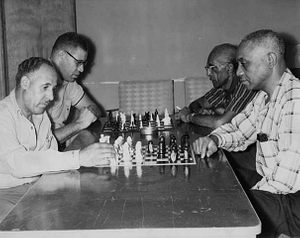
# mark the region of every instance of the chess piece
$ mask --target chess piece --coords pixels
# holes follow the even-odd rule
[[[170,162],[172,163],[176,163],[178,158],[178,151],[177,144],[172,144],[172,146],[170,148],[171,152],[170,157]]]
[[[119,120],[119,111],[116,112],[116,116],[115,119],[117,123]]]
[[[165,158],[166,150],[165,142],[165,138],[162,134],[159,139],[158,148],[157,154],[157,158],[160,159]]]
[[[133,128],[135,127],[134,116],[133,117],[133,113],[131,110],[130,123],[130,127]]]
[[[177,146],[177,140],[175,135],[173,134],[170,135],[170,140],[169,147],[171,148],[173,144],[176,144]]]
[[[154,152],[153,141],[149,140],[151,141],[148,141],[147,152],[148,154],[153,155]]]
[[[136,152],[135,155],[135,159],[137,164],[141,164],[143,160],[142,149],[142,145],[141,141],[137,141],[135,148]]]
[[[155,121],[153,119],[153,115],[151,113],[150,115],[150,121],[149,119],[150,122]]]
[[[128,142],[127,141],[123,144],[122,148],[123,146],[123,159],[124,163],[129,163],[131,162],[131,158],[129,146]]]
[[[157,113],[156,119],[156,123],[157,127],[158,127],[162,126],[160,124],[160,119],[158,114]]]
[[[171,117],[169,115],[167,108],[165,110],[165,116],[162,120],[164,124],[164,126],[171,126],[172,125],[171,122]]]
[[[140,129],[144,127],[143,126],[142,116],[140,113],[139,118],[139,127]]]
[[[110,136],[108,135],[101,134],[99,140],[100,143],[110,143]]]

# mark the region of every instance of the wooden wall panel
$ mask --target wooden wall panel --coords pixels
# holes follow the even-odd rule
[[[7,57],[7,77],[6,82],[8,85],[6,94],[15,87],[15,76],[18,64],[27,58],[34,56],[49,57],[52,46],[57,36],[66,31],[76,31],[75,16],[75,0],[25,0],[4,0],[4,22],[5,28],[3,32],[5,32],[4,39],[5,42],[4,47]]]
[[[3,10],[4,10],[3,4],[3,0],[0,0],[0,15],[1,13],[0,22],[0,99],[4,98],[6,95],[6,89],[5,72],[4,58],[5,58],[4,54],[3,31],[3,19],[4,14]]]

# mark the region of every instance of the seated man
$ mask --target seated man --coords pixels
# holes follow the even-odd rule
[[[95,136],[87,130],[84,130],[100,116],[101,112],[99,108],[84,91],[83,89],[76,81],[79,76],[84,70],[87,63],[88,51],[88,43],[84,37],[74,32],[68,32],[58,37],[52,49],[50,60],[55,67],[59,76],[57,85],[55,98],[52,103],[48,108],[48,113],[53,125],[53,132],[60,145],[63,145],[65,141],[67,146],[76,138],[76,140],[85,141],[89,144],[96,141]],[[66,123],[72,107],[79,110],[79,116],[67,124]]]
[[[46,108],[53,99],[53,91],[57,84],[57,75],[56,71],[50,62],[42,58],[34,57],[24,61],[19,65],[16,77],[16,88],[4,99],[0,103],[0,142],[0,220],[9,210],[12,206],[23,194],[29,188],[20,185],[31,183],[35,181],[44,173],[64,170],[77,169],[81,166],[89,167],[104,164],[109,164],[109,159],[115,157],[115,152],[112,145],[105,143],[95,143],[81,149],[65,152],[59,152],[57,142],[51,131],[51,123],[46,112]]]
[[[231,122],[219,127],[206,137],[201,137],[193,143],[194,151],[203,157],[212,155],[219,147],[231,151],[243,151],[252,144],[256,143],[257,147],[256,156],[256,163],[257,181],[246,191],[262,223],[262,233],[260,237],[277,237],[282,234],[292,236],[300,236],[300,152],[299,148],[300,134],[300,81],[286,67],[284,56],[285,50],[284,41],[277,33],[270,30],[259,30],[248,35],[242,40],[238,48],[237,56],[238,66],[237,75],[241,77],[241,81],[248,89],[261,90],[242,112],[233,118]]]
[[[200,126],[203,126],[212,128],[216,128],[223,124],[228,122],[248,104],[255,96],[256,92],[248,90],[246,88],[240,81],[236,74],[237,63],[235,59],[237,47],[227,43],[214,47],[208,57],[206,69],[207,75],[213,84],[214,88],[200,98],[191,103],[188,108],[186,107],[181,110],[175,117],[182,120],[184,122],[190,122]]]

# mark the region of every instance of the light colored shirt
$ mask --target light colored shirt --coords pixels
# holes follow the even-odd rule
[[[215,108],[224,108],[226,112],[231,111],[237,113],[241,112],[246,106],[255,96],[257,92],[257,91],[248,90],[241,82],[237,79],[238,80],[235,86],[231,89],[227,91],[221,88],[217,88],[217,89],[214,88],[212,89],[204,95],[205,99]]]
[[[42,173],[64,170],[77,169],[80,167],[79,162],[79,151],[59,152],[57,151],[58,147],[57,142],[51,131],[51,123],[46,112],[40,115],[32,115],[32,119],[33,123],[28,120],[22,113],[16,101],[15,94],[15,89],[7,97],[0,102],[0,142],[0,188],[4,188],[16,186],[35,181]]]
[[[57,86],[55,98],[48,109],[48,114],[52,122],[54,130],[62,127],[65,125],[65,121],[67,120],[70,113],[71,107],[72,106],[76,106],[84,96],[85,94],[83,89],[76,81],[72,82],[69,82],[63,81],[63,83]]]
[[[277,194],[281,194],[294,193],[300,189],[300,92],[300,81],[292,75],[288,68],[280,80],[271,96],[270,101],[267,103],[267,94],[261,90],[253,100],[243,111],[232,119],[231,123],[226,124],[218,128],[211,133],[218,138],[219,147],[231,151],[236,151],[245,150],[248,145],[257,142],[256,167],[258,173],[263,177],[252,189],[262,190]],[[258,134],[264,134],[265,141],[257,139]]]

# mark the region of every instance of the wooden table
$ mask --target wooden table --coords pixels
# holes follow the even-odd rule
[[[210,158],[203,159],[197,158],[197,164],[190,166],[154,166],[120,167],[114,171],[110,167],[98,168],[83,168],[79,170],[43,175],[16,205],[0,224],[0,237],[56,237],[102,237],[106,235],[111,237],[255,237],[261,231],[261,224],[247,197],[228,163],[224,155],[221,151]],[[162,132],[167,139],[172,132],[179,139],[183,132],[190,131],[191,141],[200,133],[208,133],[203,129],[191,129],[187,124],[174,130]],[[150,139],[156,141],[159,135],[150,137],[140,137],[140,134],[132,134],[134,140],[141,139],[144,143]]]

